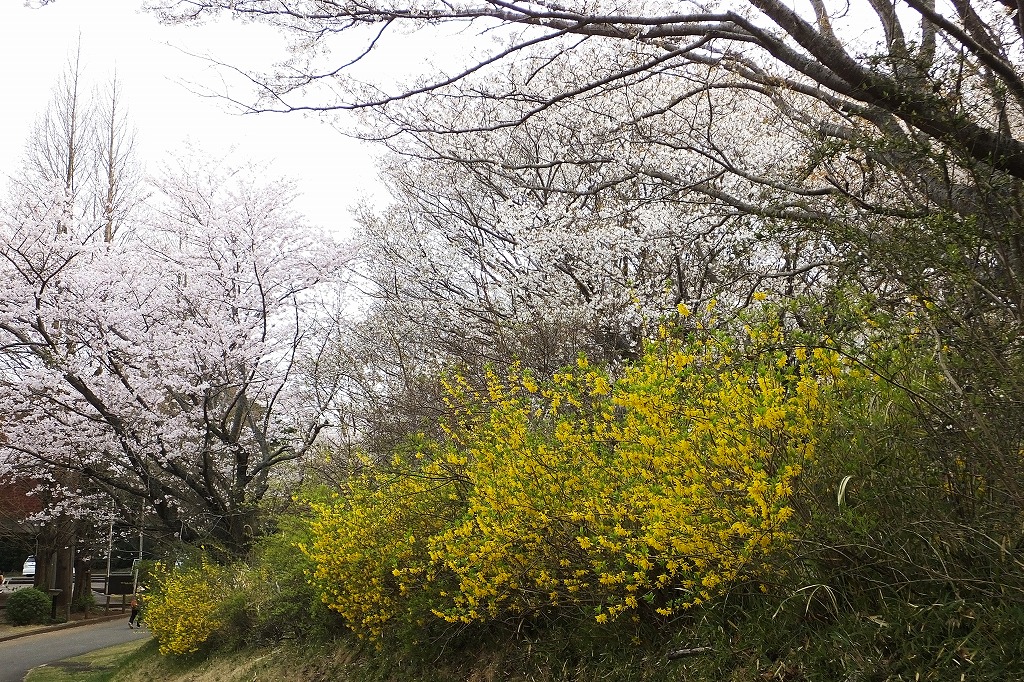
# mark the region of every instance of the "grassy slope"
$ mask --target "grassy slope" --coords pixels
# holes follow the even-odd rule
[[[349,639],[333,644],[304,644],[292,641],[256,649],[176,658],[159,656],[154,642],[129,657],[113,682],[309,682],[327,680],[339,682],[587,682],[598,680],[609,682],[748,682],[753,681],[804,682],[841,680],[943,682],[1024,680],[1024,606],[953,600],[944,605],[876,604],[874,609],[835,609],[830,602],[819,602],[804,591],[781,607],[750,599],[690,613],[654,629],[602,631],[577,624],[573,627],[553,625],[532,632],[525,628],[513,636],[510,629],[479,633],[459,644],[455,636],[429,646],[378,649]],[[669,651],[707,645],[710,651],[669,661]]]
[[[635,682],[677,679],[687,666],[686,661],[667,661],[663,650],[653,651],[637,645],[627,649],[607,650],[597,641],[589,651],[581,653],[577,648],[582,641],[544,641],[530,642],[522,640],[514,643],[479,643],[474,650],[462,650],[432,653],[427,657],[396,651],[377,651],[372,647],[346,643],[331,645],[305,645],[289,642],[263,648],[188,657],[162,657],[153,642],[122,663],[121,672],[113,678],[113,682],[250,682],[256,678],[261,682],[310,682],[324,680],[343,682],[424,681],[512,682],[603,679]]]
[[[345,671],[347,664],[343,651],[326,648],[303,648],[287,644],[271,647],[205,656],[167,657],[159,655],[155,642],[151,642],[122,663],[120,672],[113,678],[113,682],[250,682],[255,679],[265,682],[302,682],[327,679],[346,682],[350,679]]]

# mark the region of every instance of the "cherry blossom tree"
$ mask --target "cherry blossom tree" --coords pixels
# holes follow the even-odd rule
[[[615,96],[590,97],[586,106],[565,106],[563,111],[542,113],[514,129],[449,135],[421,133],[389,144],[397,151],[382,173],[397,201],[389,211],[361,215],[366,259],[375,267],[388,262],[399,271],[381,276],[377,290],[437,309],[427,316],[437,324],[459,318],[496,341],[550,315],[590,329],[590,349],[612,357],[633,351],[646,329],[682,302],[702,304],[715,297],[741,305],[758,289],[772,288],[771,279],[803,291],[829,281],[821,271],[795,280],[795,264],[839,267],[835,242],[796,226],[787,228],[684,189],[640,171],[644,166],[705,179],[706,189],[742,195],[753,190],[735,179],[725,180],[715,164],[686,151],[721,128],[722,150],[761,168],[789,166],[793,145],[771,148],[763,135],[729,134],[726,128],[744,120],[753,124],[759,111],[748,102],[735,103],[729,116],[715,124],[710,110],[705,130],[670,128],[637,141],[623,135],[617,119],[597,113],[616,109]],[[672,85],[660,82],[631,90],[634,100]]]
[[[295,190],[285,181],[256,182],[252,169],[193,164],[168,170],[148,219],[139,222],[128,237],[110,242],[95,239],[98,222],[81,220],[62,233],[53,229],[64,191],[56,186],[51,202],[13,202],[3,214],[2,268],[9,286],[0,299],[3,377],[0,399],[6,414],[19,415],[5,429],[3,473],[40,479],[70,504],[87,488],[118,508],[120,518],[137,519],[142,512],[185,541],[200,540],[229,552],[240,551],[259,530],[257,506],[270,489],[281,482],[284,468],[307,453],[326,424],[324,410],[332,396],[322,390],[315,401],[304,387],[303,360],[324,343],[331,317],[320,314],[342,258],[340,249],[305,225],[289,206]]]
[[[20,203],[25,216],[41,205],[52,204],[57,198],[52,192],[54,188],[61,188],[62,215],[56,216],[52,230],[67,232],[73,223],[92,226],[96,233],[88,238],[111,242],[119,229],[133,218],[141,200],[141,170],[134,153],[134,136],[122,90],[115,74],[102,92],[89,87],[81,61],[80,41],[55,85],[50,104],[39,118],[28,140],[22,170],[12,181],[11,201]],[[95,550],[85,539],[91,536],[89,517],[73,513],[58,515],[55,510],[76,507],[61,504],[61,495],[46,494],[51,519],[39,536],[37,585],[48,587],[55,581],[63,589],[57,603],[66,616],[72,600],[70,585],[73,563],[75,579],[74,595],[87,594],[91,588],[90,559]],[[59,487],[70,487],[80,492],[81,480],[71,475]],[[56,556],[53,566],[47,557]]]
[[[555,188],[600,196],[632,183],[702,208],[705,230],[723,213],[752,219],[749,235],[778,237],[784,251],[759,264],[764,275],[825,270],[832,281],[866,274],[866,286],[895,301],[908,294],[933,296],[949,284],[934,273],[955,269],[976,283],[961,299],[975,316],[990,305],[1019,321],[1021,263],[1016,246],[1017,185],[1024,176],[1024,146],[1020,139],[1024,85],[1021,73],[1021,26],[1016,5],[908,0],[894,4],[809,2],[794,6],[774,0],[744,2],[608,5],[533,2],[405,5],[388,2],[325,3],[303,1],[158,0],[148,4],[168,22],[190,23],[222,12],[270,24],[295,37],[295,57],[269,74],[241,72],[254,90],[227,96],[253,111],[365,112],[363,136],[387,142],[400,153],[466,164],[483,177],[601,168],[590,186]],[[403,51],[457,35],[463,50],[440,55],[413,81],[378,76],[399,35],[415,31],[420,42],[402,41]],[[560,125],[587,138],[582,157],[573,147],[535,161],[521,154],[525,128]],[[978,245],[954,250],[915,247],[966,241]],[[486,145],[449,140],[488,137]],[[539,180],[520,177],[517,182],[535,188]]]

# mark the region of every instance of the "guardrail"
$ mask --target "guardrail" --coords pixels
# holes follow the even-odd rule
[[[5,581],[7,585],[32,585],[34,581],[34,577],[15,576],[13,577],[7,577]]]
[[[96,606],[102,606],[105,613],[109,613],[111,609],[119,609],[121,613],[126,613],[128,605],[128,597],[132,592],[134,585],[134,576],[130,574],[111,574],[108,587],[108,576],[102,575],[92,577],[91,586],[92,590],[103,595],[105,599],[98,602]],[[7,577],[3,587],[0,591],[0,608],[5,608],[7,598],[12,592],[32,586],[34,582],[34,577],[18,576]],[[116,599],[119,595],[120,599]]]

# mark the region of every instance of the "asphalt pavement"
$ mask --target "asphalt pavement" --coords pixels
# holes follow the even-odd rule
[[[0,682],[22,682],[29,669],[137,639],[150,638],[148,629],[130,629],[127,624],[127,614],[113,619],[105,619],[101,622],[49,630],[0,642]]]

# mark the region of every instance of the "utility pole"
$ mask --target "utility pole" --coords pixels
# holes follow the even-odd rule
[[[109,587],[109,579],[111,572],[112,550],[112,544],[113,528],[114,522],[112,516],[109,522],[108,543],[108,549],[106,567],[106,583]]]
[[[143,525],[145,506],[145,502],[143,502],[140,508],[139,525],[139,535],[138,558],[135,562],[133,573],[133,594],[137,594],[139,581],[139,572],[143,556],[143,533],[144,529]]]

